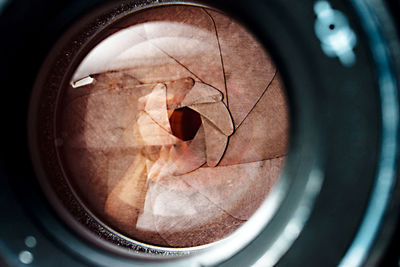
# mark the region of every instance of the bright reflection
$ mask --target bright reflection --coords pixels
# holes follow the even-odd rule
[[[130,68],[156,67],[165,64],[165,51],[176,56],[183,57],[189,59],[202,61],[199,55],[206,56],[213,52],[214,45],[209,37],[210,33],[197,27],[180,23],[168,22],[149,22],[144,24],[136,25],[120,31],[107,38],[107,42],[102,42],[92,50],[84,60],[75,73],[73,77],[74,81],[94,73],[100,73]],[[166,78],[171,79],[171,76],[159,77],[161,80]],[[195,32],[197,38],[191,38]],[[168,35],[173,31],[174,35]]]
[[[314,6],[314,10],[317,17],[315,24],[315,32],[321,43],[321,47],[325,54],[330,57],[338,57],[342,64],[349,67],[355,64],[356,58],[353,50],[357,42],[357,38],[353,30],[351,29],[347,19],[340,11],[332,9],[329,3],[325,1],[317,1]]]

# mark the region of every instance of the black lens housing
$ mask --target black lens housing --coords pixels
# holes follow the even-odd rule
[[[291,266],[296,265],[333,265],[352,263],[359,265],[397,264],[398,256],[394,248],[397,243],[400,195],[398,173],[398,102],[399,54],[398,21],[387,7],[399,5],[395,2],[347,0],[328,1],[332,8],[344,14],[357,37],[357,44],[354,49],[356,61],[352,67],[346,66],[336,57],[328,57],[323,51],[314,27],[317,17],[314,10],[316,1],[253,0],[249,1],[101,1],[31,1],[16,0],[7,2],[0,12],[0,27],[3,37],[0,44],[3,55],[0,79],[3,88],[2,123],[2,147],[0,157],[0,206],[3,213],[0,222],[0,256],[6,265],[21,266],[18,255],[24,248],[24,237],[32,235],[38,239],[38,246],[33,250],[35,266],[50,266],[56,263],[65,266],[128,266],[157,265],[186,266],[204,264],[219,264],[227,266],[245,266],[253,264]],[[46,164],[34,151],[51,142],[39,124],[47,120],[46,111],[50,108],[40,103],[52,103],[56,96],[53,89],[59,87],[82,55],[102,39],[97,35],[107,30],[109,25],[128,14],[148,7],[168,4],[188,4],[213,7],[228,13],[244,24],[270,52],[282,76],[288,94],[292,121],[290,150],[282,181],[278,187],[280,197],[276,211],[259,234],[226,257],[210,261],[212,247],[203,251],[184,253],[173,253],[135,248],[136,253],[114,246],[121,241],[100,242],[93,232],[73,230],[70,225],[71,215],[60,216],[61,202],[55,199],[50,205],[48,199],[53,197],[39,186],[37,176],[49,175],[40,171]],[[352,253],[355,246],[363,251],[360,257]],[[290,231],[289,225],[295,225],[297,229]],[[74,47],[70,41],[78,41]]]

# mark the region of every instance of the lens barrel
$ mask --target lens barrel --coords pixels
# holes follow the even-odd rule
[[[400,194],[398,173],[399,125],[399,34],[398,5],[397,1],[359,0],[303,1],[261,0],[239,1],[105,1],[101,0],[45,1],[8,0],[0,2],[0,31],[3,36],[0,46],[3,53],[0,75],[3,88],[2,123],[2,146],[0,156],[0,208],[3,212],[0,221],[0,266],[23,266],[27,264],[50,267],[56,263],[62,266],[204,266],[208,265],[235,266],[295,266],[299,265],[326,266],[384,266],[397,265],[399,256],[395,248],[399,237]],[[87,54],[107,36],[131,25],[136,14],[159,7],[182,6],[214,9],[223,12],[243,25],[266,48],[277,68],[286,91],[289,108],[290,126],[288,153],[281,177],[274,188],[252,218],[229,237],[208,246],[189,249],[150,246],[124,238],[98,222],[97,217],[85,210],[72,192],[60,168],[53,163],[58,158],[54,138],[54,117],[61,89],[69,84],[74,73]]]

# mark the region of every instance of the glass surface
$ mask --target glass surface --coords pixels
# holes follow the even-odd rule
[[[275,66],[263,48],[247,30],[229,17],[217,11],[193,6],[169,6],[149,9],[136,14],[134,24],[118,31],[104,40],[88,54],[76,71],[69,87],[65,89],[59,103],[58,136],[57,143],[59,155],[69,183],[84,204],[100,221],[129,238],[149,244],[170,247],[190,247],[207,244],[224,238],[247,221],[265,199],[280,176],[287,150],[289,121],[287,104],[283,87]]]

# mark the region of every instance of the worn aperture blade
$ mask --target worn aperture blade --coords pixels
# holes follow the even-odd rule
[[[207,160],[207,165],[210,167],[215,167],[220,161],[225,151],[228,141],[228,137],[225,135],[218,129],[206,118],[202,117],[202,123],[204,127],[205,137],[205,148]]]
[[[188,7],[176,6],[171,8],[171,13],[175,16],[166,18],[162,11],[155,11],[152,17],[156,18],[161,23],[165,20],[172,23],[164,24],[160,32],[160,27],[155,24],[146,24],[145,29],[146,39],[151,40],[152,44],[159,48],[175,60],[192,74],[195,79],[211,85],[219,89],[226,99],[225,93],[224,76],[222,69],[219,45],[215,32],[213,22],[204,10],[194,7]]]
[[[234,126],[229,112],[227,108],[223,102],[219,102],[215,103],[198,104],[187,106],[199,113],[203,117],[204,117],[210,122],[226,136],[230,136],[234,130]]]
[[[146,240],[149,238],[162,245],[169,245],[158,233],[154,224],[155,219],[151,210],[145,205],[148,198],[147,190],[148,184],[147,179],[146,166],[145,162],[146,158],[141,155],[138,155],[125,174],[108,196],[104,208],[105,218],[113,223],[119,230],[134,236],[139,240]],[[139,224],[139,218],[142,217],[141,222],[143,221],[143,217],[147,218],[148,222],[145,229],[135,227],[131,227]],[[135,187],[135,191],[131,189]]]
[[[201,168],[191,173],[181,176],[184,181],[192,187],[196,189],[216,206],[222,209],[230,215],[241,220],[247,220],[256,210],[265,198],[278,178],[283,164],[284,158],[273,159],[227,166],[219,166],[212,168]]]
[[[153,90],[150,94],[146,96],[146,101],[145,110],[152,119],[161,127],[168,133],[172,133],[168,117],[167,108],[167,90],[165,84],[158,84],[154,86]]]
[[[289,117],[285,95],[282,83],[277,75],[266,92],[246,119],[230,138],[228,147],[220,164],[226,166],[230,165],[256,161],[284,156],[286,154],[289,135]]]
[[[173,174],[178,176],[192,171],[196,169],[201,167],[206,161],[206,150],[205,145],[206,143],[204,126],[202,125],[199,129],[195,136],[193,140],[184,143],[186,147],[173,155],[174,159],[174,164],[173,168],[174,168]]]
[[[223,60],[223,67],[226,79],[226,85],[228,89],[228,106],[232,116],[235,126],[241,124],[244,119],[253,107],[256,102],[260,97],[275,74],[276,69],[272,61],[267,55],[263,48],[255,39],[255,38],[242,27],[238,27],[237,23],[227,16],[223,16],[220,12],[208,10],[214,21],[220,42],[221,51]]]
[[[210,103],[214,103],[222,101],[223,97],[222,93],[218,90],[206,84],[200,82],[196,82],[193,87],[187,94],[184,99],[179,106],[182,107],[188,106],[196,104]]]
[[[181,103],[182,103],[187,96],[193,89],[195,85],[195,81],[192,78],[188,77],[189,78],[185,78],[174,81],[167,82],[165,83],[167,88],[167,107],[169,114],[168,118],[176,108],[182,107]]]
[[[155,145],[153,146],[170,145],[175,144],[179,142],[179,139],[169,133],[152,119],[146,112],[142,112],[138,118],[137,125],[140,133],[141,139],[144,141],[145,145]]]
[[[210,201],[200,193],[197,188],[193,188],[182,180],[178,175],[174,177],[166,177],[161,179],[155,183],[150,183],[148,192],[151,196],[153,212],[157,231],[170,246],[182,246],[186,247],[195,246],[202,243],[209,243],[220,239],[237,228],[243,222],[231,216]]]

